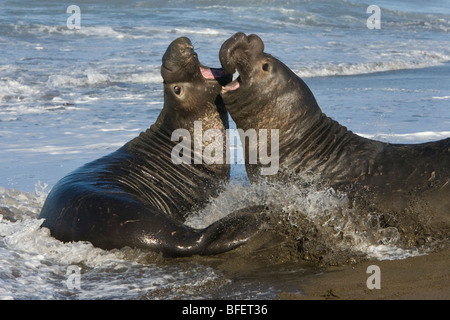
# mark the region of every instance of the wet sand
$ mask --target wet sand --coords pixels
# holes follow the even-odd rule
[[[450,300],[450,247],[430,254],[401,260],[387,261],[368,261],[353,265],[334,267],[328,267],[321,272],[303,278],[300,284],[303,294],[292,294],[284,292],[279,295],[278,299],[317,300],[332,299],[355,300]],[[380,269],[380,289],[368,289],[366,282],[372,274],[365,273],[369,265],[377,265]]]

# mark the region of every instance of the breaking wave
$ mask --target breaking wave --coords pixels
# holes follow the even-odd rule
[[[46,185],[37,184],[35,194],[0,187],[0,266],[0,299],[139,299],[165,299],[202,297],[207,298],[203,292],[205,287],[214,283],[219,284],[228,282],[221,274],[210,268],[188,262],[175,265],[161,265],[153,263],[158,260],[158,255],[128,248],[108,251],[93,247],[89,242],[79,242],[63,243],[50,236],[48,229],[40,227],[43,221],[37,218],[47,194]],[[80,267],[82,274],[79,290],[71,290],[67,283],[69,266]]]
[[[108,85],[116,83],[127,83],[142,84],[147,83],[160,84],[162,81],[160,74],[159,68],[155,68],[156,70],[145,72],[147,73],[136,73],[129,71],[125,74],[111,74],[97,70],[92,69],[88,69],[84,71],[78,71],[71,74],[56,74],[50,75],[47,83],[49,87],[74,86],[80,87],[87,86],[95,86]]]
[[[25,38],[37,35],[41,36],[50,35],[72,36],[96,38],[109,38],[123,40],[143,40],[154,39],[154,34],[159,34],[173,37],[173,34],[188,35],[229,36],[228,32],[220,29],[196,27],[189,28],[157,26],[135,26],[131,27],[121,26],[95,25],[83,25],[78,29],[69,29],[65,24],[59,25],[29,24],[21,22],[13,24],[6,24],[0,25],[0,30],[3,30],[5,34],[14,34],[15,36]]]
[[[408,133],[402,134],[386,133],[368,134],[358,133],[360,136],[371,139],[392,143],[420,143],[439,140],[444,139],[450,137],[450,131],[442,131],[438,132],[434,131],[425,131],[423,132]]]
[[[405,54],[398,60],[383,59],[378,62],[358,63],[341,63],[310,67],[304,67],[298,68],[295,72],[301,77],[316,77],[339,76],[344,76],[366,74],[391,71],[402,70],[417,69],[431,67],[441,65],[450,61],[450,56],[439,53],[431,53],[423,51]]]

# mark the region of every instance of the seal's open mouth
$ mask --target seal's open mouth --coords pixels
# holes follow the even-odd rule
[[[207,80],[213,80],[217,81],[223,86],[229,83],[232,79],[232,75],[231,75],[227,73],[221,68],[211,68],[201,65],[200,67],[200,71],[203,77]]]
[[[219,58],[223,68],[228,73],[235,74],[233,81],[222,87],[222,93],[225,93],[237,90],[242,86],[242,76],[248,72],[248,70],[244,70],[250,67],[249,58],[253,49],[251,43],[253,35],[248,36],[241,32],[238,32],[223,43],[219,52]]]
[[[233,76],[234,80],[231,82],[230,82],[224,86],[222,86],[222,92],[220,93],[225,93],[237,90],[238,89],[241,87],[242,81],[241,77],[238,72],[237,70]]]
[[[202,66],[200,68],[201,73],[205,79],[210,80],[219,79],[225,76],[226,74],[223,69],[211,68],[210,68]]]
[[[240,88],[249,79],[249,75],[252,71],[255,65],[255,62],[258,61],[263,54],[264,48],[264,43],[259,36],[252,34],[248,36],[242,32],[238,32],[231,37],[222,44],[219,54],[220,61],[224,70],[229,73],[234,73],[239,72],[239,76],[233,81],[222,88],[222,93],[234,91]]]
[[[221,68],[210,68],[201,64],[190,40],[185,37],[180,37],[171,43],[164,54],[162,59],[161,74],[165,83],[190,82],[194,79],[215,80],[222,86],[224,86],[232,80],[232,76],[228,74]]]

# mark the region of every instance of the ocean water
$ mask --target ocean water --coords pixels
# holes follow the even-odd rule
[[[15,1],[1,0],[0,8],[0,299],[135,299],[226,298],[271,299],[282,291],[301,292],[300,278],[313,271],[301,263],[253,269],[251,273],[233,275],[214,265],[193,259],[163,261],[147,253],[129,249],[108,251],[100,250],[85,242],[65,244],[49,236],[48,231],[40,228],[39,211],[51,187],[63,176],[85,163],[115,150],[147,128],[155,121],[163,105],[162,80],[160,73],[161,57],[171,41],[182,35],[191,39],[203,64],[219,67],[218,52],[221,44],[235,32],[256,33],[264,40],[266,50],[290,66],[310,87],[324,112],[358,134],[375,139],[397,143],[418,143],[450,137],[450,1],[326,1],[248,1],[236,0],[217,3],[199,0],[187,1],[81,1],[63,3],[59,1]],[[396,230],[377,229],[378,238],[357,232],[359,224],[351,215],[333,215],[346,198],[329,190],[281,190],[282,186],[264,185],[248,186],[242,165],[233,165],[233,180],[221,196],[187,222],[193,226],[204,226],[238,208],[263,202],[279,205],[291,225],[295,225],[294,212],[301,212],[319,228],[332,228],[334,232],[346,235],[347,240],[335,246],[377,259],[399,259],[423,253],[420,248],[401,248],[396,241]],[[380,29],[369,29],[366,23],[371,14],[365,11],[372,3],[380,7]],[[80,7],[80,29],[70,29],[74,21],[66,10],[72,3]],[[69,280],[79,274],[80,286],[71,289]],[[69,273],[74,266],[80,268],[80,274]]]

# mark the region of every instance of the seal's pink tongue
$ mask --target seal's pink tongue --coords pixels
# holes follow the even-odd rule
[[[211,69],[201,68],[200,69],[203,77],[208,80],[212,80],[215,79],[215,78]]]
[[[203,77],[208,80],[219,79],[225,76],[226,74],[223,69],[206,68],[200,67],[201,72]]]

